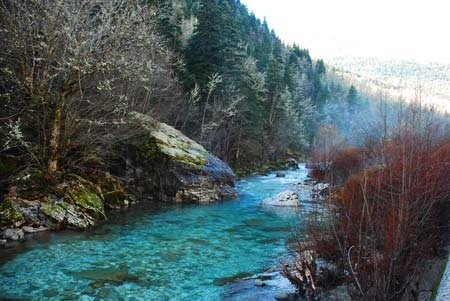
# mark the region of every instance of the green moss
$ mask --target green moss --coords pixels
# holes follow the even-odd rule
[[[151,117],[140,114],[137,114],[136,117],[142,124],[145,129],[148,130],[148,135],[139,142],[138,147],[140,153],[150,162],[161,162],[158,160],[167,160],[198,168],[202,168],[207,162],[206,156],[208,152],[199,144],[187,137],[179,131],[167,125],[167,124],[155,122]]]
[[[151,136],[146,136],[148,137],[143,138],[137,145],[140,155],[150,162],[154,162],[161,159],[161,155],[156,144],[154,140]]]
[[[25,223],[25,220],[23,215],[14,205],[12,200],[7,199],[5,202],[0,205],[0,228],[16,227],[21,225]]]
[[[67,204],[61,203],[63,204],[57,204],[52,202],[46,201],[41,203],[40,211],[45,215],[51,218],[55,221],[59,223],[63,222],[65,218],[67,211]]]
[[[98,174],[93,179],[100,189],[102,193],[104,202],[104,206],[113,209],[117,209],[128,206],[131,196],[126,192],[122,183],[118,178],[108,173],[101,173],[103,174]]]
[[[30,168],[23,170],[16,174],[15,179],[15,181],[26,189],[33,189],[35,190],[44,188],[46,183],[45,178],[43,173],[40,169],[36,168]]]
[[[64,202],[69,204],[73,204],[79,208],[90,216],[96,220],[101,219],[106,219],[103,201],[101,195],[101,191],[99,187],[92,182],[75,174],[71,174],[66,177],[69,183],[67,187],[65,187],[63,192],[64,198]]]
[[[96,219],[106,219],[102,200],[94,189],[93,189],[85,184],[79,183],[73,183],[68,187],[66,189],[64,195],[64,199],[88,211],[89,215]]]

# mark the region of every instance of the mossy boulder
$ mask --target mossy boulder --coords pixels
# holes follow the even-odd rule
[[[93,183],[78,176],[72,176],[73,180],[69,184],[64,191],[64,201],[79,207],[82,211],[86,213],[96,220],[106,219],[102,197],[101,191],[98,186],[94,185]]]
[[[106,208],[113,209],[119,209],[128,207],[130,204],[135,202],[134,196],[126,192],[124,185],[117,177],[115,177],[108,173],[103,174],[103,175],[96,177],[96,181],[97,185],[101,188],[104,200],[104,204]]]
[[[228,165],[208,152],[199,144],[167,124],[161,123],[146,115],[140,114],[135,114],[135,119],[143,134],[130,140],[125,147],[126,166],[124,176],[128,182],[136,187],[136,191],[145,194],[150,194],[160,201],[173,202],[187,202],[206,203],[235,197],[234,180],[235,175]]]
[[[61,188],[63,197],[48,197],[44,198],[41,204],[40,210],[47,219],[46,225],[54,229],[70,228],[75,229],[86,229],[94,225],[99,221],[106,220],[106,215],[104,209],[104,205],[101,192],[97,186],[91,182],[75,175],[70,175],[68,183]]]
[[[4,202],[0,206],[0,229],[12,228],[16,228],[21,226],[25,223],[25,219],[20,209],[19,204],[16,204],[12,198],[6,198]]]

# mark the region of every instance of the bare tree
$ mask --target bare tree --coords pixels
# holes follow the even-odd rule
[[[155,31],[156,13],[155,9],[138,1],[113,0],[109,1],[83,1],[79,0],[59,1],[42,0],[32,1],[15,1],[1,0],[0,5],[1,39],[0,54],[0,88],[3,108],[0,117],[4,123],[21,120],[21,131],[26,134],[21,138],[33,154],[34,161],[51,176],[60,169],[58,163],[72,152],[71,146],[97,144],[113,138],[114,129],[124,132],[124,125],[128,123],[130,113],[134,111],[150,113],[162,99],[176,97],[177,88],[171,74],[171,66],[175,59]]]

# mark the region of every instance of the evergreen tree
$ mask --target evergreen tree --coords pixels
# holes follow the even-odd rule
[[[322,75],[326,73],[326,68],[323,60],[321,59],[320,59],[316,61],[315,70],[316,74],[318,75]]]
[[[357,107],[358,103],[358,94],[356,89],[352,84],[351,87],[350,87],[346,98],[348,106],[349,113],[352,114],[354,113]]]

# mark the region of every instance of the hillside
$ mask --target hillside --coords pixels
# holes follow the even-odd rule
[[[349,57],[336,57],[326,61],[329,65],[334,67],[337,74],[356,86],[365,91],[372,91],[373,95],[382,93],[395,98],[402,98],[408,101],[413,101],[420,98],[424,104],[432,105],[444,112],[450,112],[450,65],[439,63],[435,63],[425,64],[409,60],[392,60],[377,58]]]

